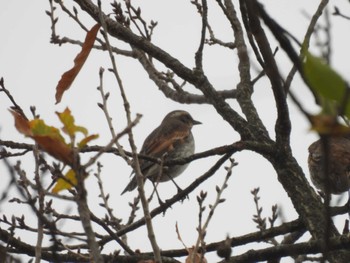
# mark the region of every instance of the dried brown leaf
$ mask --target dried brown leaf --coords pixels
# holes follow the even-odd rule
[[[92,48],[96,38],[100,26],[101,25],[97,24],[96,25],[92,27],[90,31],[87,34],[80,53],[78,54],[74,60],[74,66],[63,74],[56,88],[56,104],[60,102],[62,98],[64,92],[69,89],[71,85],[83,66]]]

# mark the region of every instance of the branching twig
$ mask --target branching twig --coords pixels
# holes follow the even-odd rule
[[[156,241],[155,235],[153,230],[153,226],[149,212],[148,204],[143,188],[143,180],[137,156],[137,151],[136,146],[134,142],[133,135],[130,129],[128,133],[129,137],[129,140],[133,155],[134,159],[134,168],[137,178],[138,185],[138,189],[141,201],[146,222],[149,240],[150,240],[154,253],[155,260],[160,263],[162,263],[162,260],[159,247]],[[126,96],[122,81],[119,75],[116,64],[115,59],[110,48],[107,28],[101,8],[101,0],[98,1],[99,13],[99,18],[104,32],[103,36],[104,36],[107,47],[111,61],[114,74],[116,78],[124,104],[124,108],[127,120],[128,125],[131,125],[130,106]]]
[[[4,80],[2,76],[0,79],[0,92],[4,92],[9,99],[13,105],[13,109],[18,112],[24,117],[25,117],[24,111],[22,109],[16,102],[14,98],[11,94],[9,90],[5,88]]]
[[[305,34],[302,46],[306,49],[308,49],[310,42],[311,36],[314,31],[316,25],[318,20],[321,16],[329,1],[330,0],[322,0],[318,6],[316,11],[312,17],[310,21],[309,25]],[[284,84],[284,88],[286,92],[288,92],[290,88],[290,86],[295,74],[298,69],[298,64],[294,63],[292,68],[289,73]],[[300,50],[299,59],[301,62],[303,59],[303,54]]]
[[[236,163],[235,163],[233,159],[229,159],[231,163],[230,166],[224,168],[227,170],[227,174],[221,186],[222,187],[216,186],[216,190],[217,194],[214,204],[209,206],[210,210],[208,215],[203,225],[201,221],[203,210],[204,212],[203,202],[206,196],[206,193],[202,192],[200,196],[197,196],[197,200],[199,204],[200,208],[200,213],[199,220],[200,218],[198,229],[198,237],[194,247],[192,256],[192,260],[194,260],[194,257],[198,250],[199,246],[202,242],[203,246],[201,247],[204,248],[204,238],[206,234],[208,226],[215,211],[215,210],[219,204],[225,202],[225,199],[222,199],[221,196],[223,192],[227,187],[227,184],[228,180],[232,174],[232,168],[238,164]]]
[[[254,188],[251,192],[254,198],[254,201],[257,214],[253,216],[253,221],[257,224],[257,228],[262,232],[266,231],[267,228],[266,223],[266,217],[263,217],[262,214],[263,208],[261,207],[260,206],[259,202],[260,198],[258,194],[260,189],[258,188]],[[274,223],[277,218],[276,209],[277,211],[277,205],[276,205],[272,207],[272,216],[269,220],[272,228]],[[264,242],[270,243],[276,246],[278,245],[278,242],[273,238],[269,239],[268,239]]]
[[[104,90],[103,81],[103,77],[104,69],[100,68],[99,74],[100,80],[100,84],[98,88],[101,94],[102,99],[102,103],[98,103],[98,105],[103,111],[105,115],[112,137],[112,138],[116,138],[117,136],[114,127],[112,123],[112,118],[109,113],[107,105],[107,102],[110,94],[109,92],[105,93]],[[125,154],[123,147],[119,144],[118,140],[117,138],[114,142],[117,147],[120,156],[129,164],[131,164],[131,163]],[[130,125],[130,129],[132,128]],[[128,133],[128,132],[129,131],[125,132]]]
[[[339,16],[348,20],[350,20],[350,16],[345,15],[341,13],[339,8],[336,6],[334,6],[334,10],[333,15],[338,16]]]
[[[44,191],[43,186],[42,188],[39,172],[39,154],[38,149],[36,146],[33,152],[34,153],[35,165],[35,182],[38,189],[38,200],[39,206],[38,211],[40,214],[44,214],[44,197],[45,199]],[[41,259],[41,252],[44,233],[43,232],[44,225],[40,217],[38,218],[37,239],[35,255],[35,263],[40,263]]]
[[[55,13],[56,8],[53,4],[53,1],[59,4],[63,12],[64,12],[70,17],[86,32],[90,31],[80,20],[78,16],[78,11],[74,6],[73,9],[74,14],[65,6],[63,1],[60,0],[49,0],[50,6],[50,11],[46,11],[46,14],[50,17],[51,25],[51,43],[61,45],[66,43],[70,43],[70,44],[82,46],[83,42],[66,37],[61,37],[57,34],[56,29],[56,25],[59,19],[55,17]],[[112,47],[113,53],[120,54],[127,57],[132,57],[134,56],[132,52],[127,50],[123,50],[116,47]],[[107,50],[105,43],[101,39],[97,37],[96,40],[101,45],[93,45],[94,49],[105,51]]]
[[[129,134],[131,129],[137,124],[142,116],[141,115],[137,115],[135,119],[129,123],[129,124],[124,130],[119,133],[105,146],[101,148],[100,149],[96,155],[90,158],[90,159],[87,163],[83,165],[84,170],[85,169],[94,164],[100,156],[106,152],[107,152],[112,149],[112,147],[120,138],[126,134]]]
[[[101,177],[102,164],[99,161],[97,164],[97,172],[94,174],[97,179],[98,184],[100,191],[100,195],[98,196],[102,199],[103,203],[99,205],[105,208],[110,219],[107,220],[112,222],[111,223],[111,224],[114,229],[119,230],[121,227],[120,222],[121,220],[115,217],[113,213],[113,209],[110,207],[109,202],[109,194],[106,194],[103,187],[103,183]]]

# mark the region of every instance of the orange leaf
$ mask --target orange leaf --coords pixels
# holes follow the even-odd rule
[[[73,165],[74,157],[73,150],[65,143],[64,138],[60,135],[59,130],[54,127],[46,125],[43,120],[36,119],[29,121],[25,119],[22,115],[15,111],[11,111],[15,119],[15,126],[19,132],[27,136],[32,138],[37,143],[40,148],[55,158],[71,166]]]
[[[40,119],[35,119],[28,122],[32,133],[31,138],[33,138],[42,150],[43,150],[55,158],[69,165],[73,165],[73,151],[69,145],[67,145],[64,139],[61,135],[59,130],[55,127],[46,125],[44,121]]]
[[[35,135],[31,137],[38,143],[38,144],[40,148],[55,158],[71,166],[73,165],[74,156],[73,151],[69,146],[60,140],[57,140],[59,139],[48,136]]]
[[[23,134],[27,136],[31,136],[32,134],[30,127],[29,122],[25,117],[16,111],[12,110],[10,110],[11,114],[14,116],[15,122],[15,126],[18,131]]]
[[[70,189],[74,186],[77,185],[77,179],[74,170],[70,169],[65,175],[64,177],[58,179],[53,189],[52,188],[52,193],[58,193],[58,192],[66,189]]]
[[[96,25],[92,27],[90,31],[87,34],[80,53],[78,54],[74,60],[74,66],[68,71],[63,74],[56,88],[56,104],[60,102],[64,92],[69,89],[71,85],[83,66],[92,48],[98,32],[100,26],[101,25],[97,24]]]

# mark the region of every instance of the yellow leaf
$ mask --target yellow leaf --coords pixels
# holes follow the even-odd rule
[[[77,179],[74,170],[70,169],[65,175],[64,177],[58,179],[53,189],[52,188],[52,193],[57,193],[63,190],[70,189],[77,184]]]
[[[78,148],[80,149],[87,145],[87,143],[88,143],[92,140],[96,139],[100,136],[98,134],[94,134],[89,136],[88,136],[81,140],[78,144]]]
[[[76,126],[75,123],[74,117],[72,116],[71,112],[67,107],[62,113],[56,112],[56,113],[58,116],[63,125],[64,125],[63,130],[66,133],[72,138],[74,138],[76,132],[80,132],[87,136],[88,132],[86,128],[80,126]]]

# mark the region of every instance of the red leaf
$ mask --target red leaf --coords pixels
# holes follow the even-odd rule
[[[69,89],[71,85],[83,66],[92,48],[98,32],[100,26],[101,25],[97,24],[96,25],[92,27],[90,31],[87,34],[80,53],[78,54],[74,60],[74,66],[70,70],[65,72],[62,76],[56,88],[56,104],[60,102],[64,92]]]

